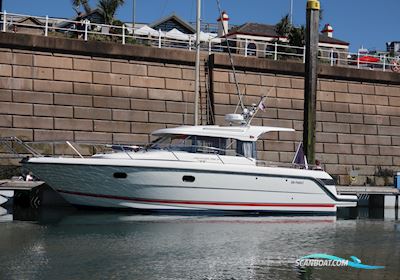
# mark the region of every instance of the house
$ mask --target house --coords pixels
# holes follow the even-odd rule
[[[176,29],[185,34],[195,34],[196,32],[195,28],[190,24],[178,16],[174,13],[170,15],[158,20],[157,21],[150,24],[148,26],[155,30],[160,30],[164,32],[168,32],[174,29]]]
[[[30,17],[24,17],[20,18],[17,18],[9,24],[8,29],[16,33],[23,33],[37,35],[44,35],[45,33],[45,23],[44,23],[40,21],[36,18]]]
[[[391,42],[388,42],[386,43],[387,51],[388,52],[395,55],[400,55],[400,41],[395,41]]]
[[[227,38],[235,41],[231,46],[235,48],[236,52],[244,55],[270,58],[274,56],[275,50],[275,42],[281,42],[280,44],[288,42],[287,37],[283,37],[277,34],[275,25],[271,25],[258,23],[253,23],[249,22],[229,29],[229,18],[224,11],[222,14],[222,20],[219,20],[222,31],[219,31],[220,36],[223,35],[223,30],[229,30],[226,35]],[[319,37],[319,56],[328,59],[333,58],[335,63],[337,63],[343,59],[343,64],[347,58],[349,47],[349,43],[333,37],[333,28],[328,24],[326,24]],[[301,60],[301,55],[303,51],[302,47],[297,47],[299,48],[295,51],[293,56]],[[278,52],[286,52],[285,48],[279,47]]]

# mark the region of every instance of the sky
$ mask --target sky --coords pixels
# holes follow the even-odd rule
[[[331,24],[334,30],[334,37],[349,42],[351,51],[355,52],[362,46],[371,50],[386,50],[386,41],[400,41],[400,0],[381,0],[377,1],[365,0],[320,0],[323,11],[322,28],[325,23]],[[226,10],[232,24],[242,24],[246,22],[252,22],[274,24],[290,10],[290,0],[220,0],[222,10]],[[151,23],[174,12],[187,21],[195,21],[196,11],[196,0],[136,0],[136,22]],[[3,9],[10,13],[14,13],[38,16],[45,16],[61,18],[69,18],[76,15],[72,7],[71,0],[3,0]],[[202,22],[215,23],[218,16],[218,8],[215,0],[202,0]],[[293,0],[293,20],[296,25],[305,24],[306,7],[306,0]],[[125,5],[118,10],[117,17],[124,22],[132,21],[133,0],[125,0]],[[98,0],[89,0],[94,8],[97,4]]]

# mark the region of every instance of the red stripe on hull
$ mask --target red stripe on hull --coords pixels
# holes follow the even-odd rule
[[[256,203],[234,202],[227,202],[205,201],[193,201],[171,200],[147,199],[139,198],[135,198],[119,196],[98,194],[85,193],[68,191],[60,190],[56,191],[67,194],[83,196],[101,198],[111,199],[132,201],[137,202],[152,203],[175,204],[200,205],[228,206],[243,206],[280,207],[312,207],[317,208],[321,207],[326,208],[330,208],[335,207],[335,204],[294,204],[296,203],[291,204],[285,203],[287,204],[281,203]]]

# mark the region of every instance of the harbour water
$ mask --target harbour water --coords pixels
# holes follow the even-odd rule
[[[382,210],[361,209],[340,213],[335,217],[240,217],[218,216],[162,216],[133,214],[128,212],[106,212],[77,210],[70,208],[13,209],[12,213],[0,212],[0,279],[221,279],[400,279],[400,222],[392,209]],[[296,267],[296,260],[303,256],[315,253],[324,253],[348,259],[352,256],[359,258],[363,264],[385,266],[383,269],[369,270],[349,267]]]

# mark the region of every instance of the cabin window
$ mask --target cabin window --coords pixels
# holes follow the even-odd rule
[[[247,55],[250,56],[256,56],[257,54],[257,47],[255,43],[249,43],[247,46]]]
[[[240,155],[242,155],[246,157],[256,159],[257,155],[256,148],[256,142],[247,141],[243,141],[237,140],[237,145],[236,152]]]

